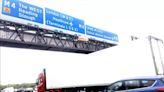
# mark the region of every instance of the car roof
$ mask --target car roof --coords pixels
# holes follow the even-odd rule
[[[145,76],[132,78],[129,78],[121,80],[119,81],[127,80],[131,80],[142,79],[151,80],[155,80],[159,79],[164,78],[164,75],[160,75],[162,76]]]

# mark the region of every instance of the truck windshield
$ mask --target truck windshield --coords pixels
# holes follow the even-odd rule
[[[36,80],[36,85],[40,84],[39,83],[39,79]]]

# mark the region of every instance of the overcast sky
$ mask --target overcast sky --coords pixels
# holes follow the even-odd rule
[[[152,35],[162,39],[164,40],[164,1],[162,0],[22,0],[24,1],[47,7],[58,11],[67,14],[84,20],[86,24],[102,29],[108,31],[118,34],[119,40],[119,44],[126,44],[130,42],[130,35],[133,35],[145,40],[148,35]],[[41,65],[39,61],[41,61],[39,59],[35,60],[35,64],[31,64],[34,62],[32,57],[29,56],[33,54],[31,54],[27,53],[16,61],[3,61],[1,58],[1,74],[5,73],[11,75],[9,76],[16,75],[18,76],[18,72],[15,70],[20,70],[19,73],[24,74],[25,72],[29,72],[35,70],[34,67],[38,65],[37,64]],[[21,53],[25,53],[20,51],[19,54],[14,50],[8,50],[11,52],[8,52],[6,48],[4,56],[8,54],[6,53],[10,53],[10,55],[2,57],[10,60],[14,57],[19,57],[17,56]],[[18,77],[17,79],[13,79],[9,77],[10,78],[4,81],[2,80],[4,84],[13,83],[18,83],[27,82],[27,81]],[[5,66],[8,64],[13,67],[14,65],[15,69],[12,70],[14,71],[10,71],[11,69],[7,70],[5,69],[10,68]],[[32,81],[36,78],[36,74],[34,74],[35,76],[30,78],[26,77],[28,81]],[[40,70],[39,67],[36,71],[38,72]],[[26,66],[26,65],[30,65],[31,66]],[[29,67],[33,67],[32,69]],[[16,80],[15,82],[12,80]],[[28,56],[29,58],[25,57]],[[33,75],[32,73],[31,76]]]

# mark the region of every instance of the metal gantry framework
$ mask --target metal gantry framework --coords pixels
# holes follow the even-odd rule
[[[164,43],[162,39],[157,38],[153,36],[149,36],[148,38],[150,45],[152,57],[155,69],[155,71],[156,75],[164,75],[164,64],[161,51],[159,46],[159,42],[161,42],[164,47]],[[158,54],[159,52],[160,61],[163,73],[161,74],[159,72],[157,64],[156,57],[154,51],[152,40],[156,41],[157,42],[156,46],[157,44]]]
[[[117,45],[104,42],[94,40],[90,39],[87,41],[79,41],[77,35],[72,35],[61,33],[54,31],[43,29],[40,28],[36,26],[34,27],[26,25],[24,25],[7,21],[0,20],[0,46],[14,47],[21,48],[27,48],[36,49],[47,50],[60,51],[69,52],[82,53],[86,53],[86,54],[100,50],[106,48],[111,47]]]

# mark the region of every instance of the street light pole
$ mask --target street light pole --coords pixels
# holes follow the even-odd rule
[[[152,44],[152,36],[148,36],[148,38],[150,45],[151,52],[154,65],[156,75],[160,75],[158,73],[157,63],[156,65],[155,57]]]
[[[148,36],[148,39],[150,47],[151,52],[154,65],[156,75],[160,75],[157,64],[156,59],[155,53],[154,52],[152,40],[155,40],[157,43],[157,47],[160,59],[160,61],[162,69],[162,75],[164,75],[164,64],[161,51],[159,44],[160,41],[163,45],[164,47],[164,43],[162,39],[157,38],[153,36]],[[135,36],[131,36],[131,40],[133,41],[139,39],[139,38]]]
[[[163,45],[163,41],[161,40],[157,40],[157,44],[159,55],[162,67],[163,73],[164,76],[164,65],[162,55],[161,50],[159,45],[159,41],[161,41]]]

